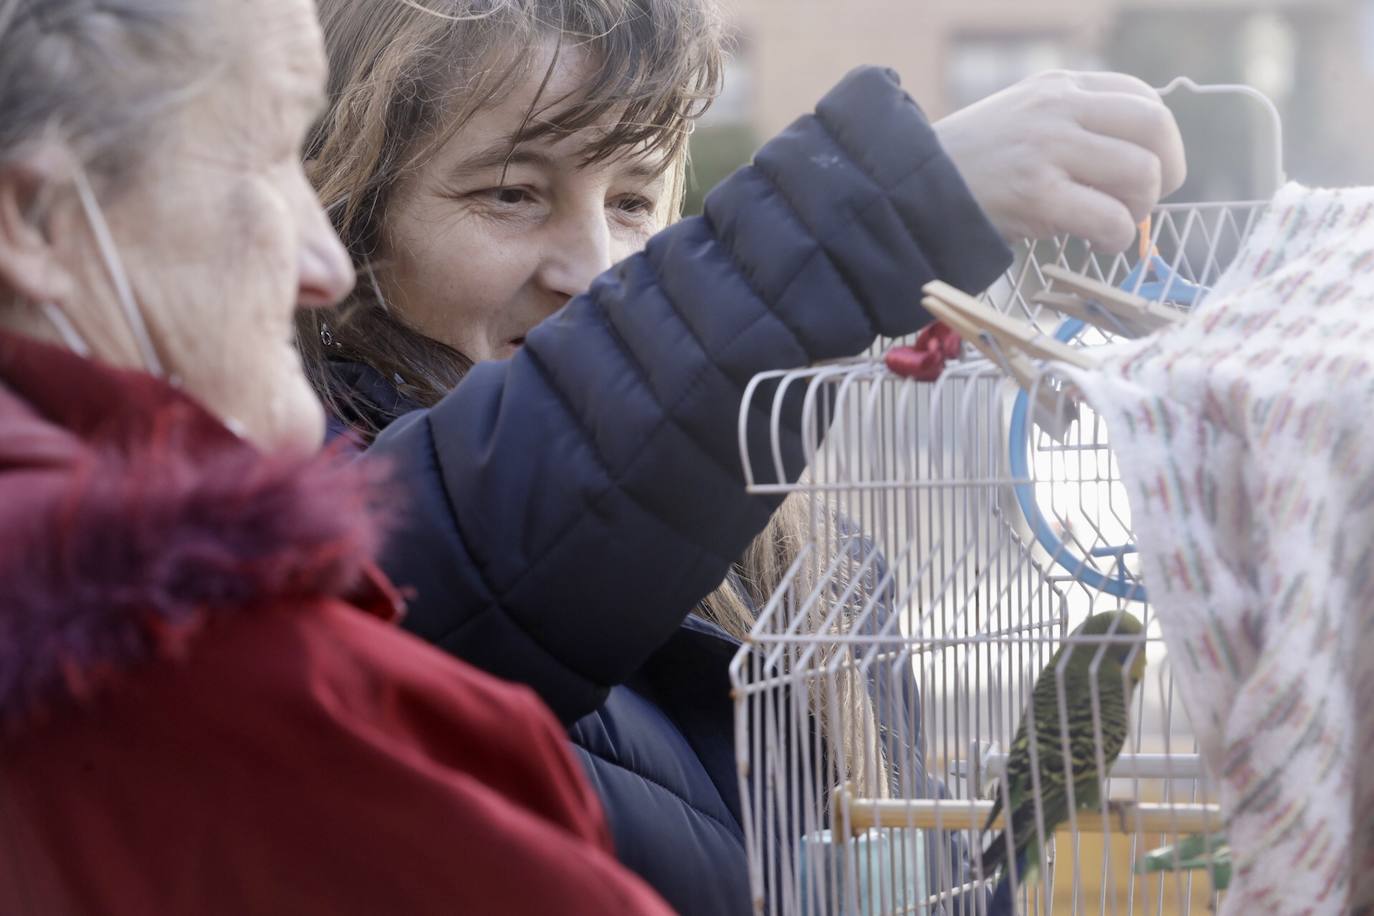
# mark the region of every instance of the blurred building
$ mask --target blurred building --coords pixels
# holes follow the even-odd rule
[[[1245,82],[1264,90],[1279,106],[1286,131],[1284,158],[1289,176],[1313,184],[1374,183],[1374,0],[726,0],[739,39],[723,103],[703,129],[699,149],[710,147],[713,136],[730,136],[725,145],[737,151],[743,129],[755,140],[767,137],[806,109],[849,68],[860,63],[879,63],[899,70],[908,89],[935,118],[1040,70],[1056,68],[1108,68],[1134,73],[1156,86],[1182,74],[1203,82]],[[1195,199],[1233,199],[1262,192],[1272,181],[1263,151],[1270,143],[1257,109],[1243,105],[1184,101],[1177,108],[1186,132],[1193,178],[1182,194]],[[737,159],[738,153],[708,150],[700,177],[709,184],[716,161]]]

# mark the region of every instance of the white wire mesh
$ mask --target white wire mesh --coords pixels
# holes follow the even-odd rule
[[[1209,871],[1136,872],[1145,852],[1214,827],[1208,788],[1136,567],[1127,497],[1101,421],[1045,377],[1042,391],[1022,396],[988,359],[959,360],[933,385],[895,377],[873,358],[756,378],[741,412],[741,449],[752,490],[805,496],[811,508],[811,542],[764,610],[733,670],[746,833],[759,913],[985,913],[993,880],[978,864],[990,799],[1038,676],[1075,627],[1097,612],[1127,610],[1146,625],[1136,643],[1148,662],[1144,682],[1129,695],[1129,733],[1099,803],[1071,815],[1056,835],[1037,803],[1034,834],[1046,839],[1039,883],[1018,888],[1018,911],[1040,913],[1192,913],[1216,904]],[[1048,263],[1163,299],[1216,282],[1254,223],[1261,204],[1166,206],[1154,216],[1152,238],[1162,278],[1130,277],[1136,256],[1102,257],[1075,240],[1024,247],[1008,277],[987,295],[997,307],[1084,347],[1105,344],[1111,335],[1077,329],[1032,301],[1047,285],[1042,271]],[[1056,715],[1029,718],[1032,734],[1062,735],[1075,703],[1061,664]],[[1093,680],[1087,700],[1097,756],[1103,755],[1103,705],[1114,694],[1106,677]],[[1053,437],[1036,421],[1041,394],[1077,419]],[[805,478],[789,483],[787,468],[797,462],[789,423],[800,425]],[[1108,643],[1088,637],[1078,651],[1094,656],[1099,676]],[[1133,803],[1121,811],[1107,799]]]

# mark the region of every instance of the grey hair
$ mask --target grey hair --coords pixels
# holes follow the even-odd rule
[[[65,143],[97,178],[112,179],[142,160],[159,118],[186,101],[208,82],[209,0],[0,0],[0,162],[20,156],[30,144],[53,137]]]

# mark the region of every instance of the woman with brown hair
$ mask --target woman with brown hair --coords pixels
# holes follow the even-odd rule
[[[994,281],[1010,260],[1001,234],[1076,229],[1121,248],[1130,240],[1134,222],[1180,174],[1173,121],[1149,90],[1121,77],[1057,78],[1018,90],[933,131],[888,73],[860,70],[710,197],[705,215],[653,236],[678,216],[690,126],[718,89],[721,34],[710,0],[322,0],[321,9],[331,61],[330,109],[310,144],[311,173],[364,282],[341,312],[303,317],[300,341],[317,384],[341,423],[388,460],[409,496],[386,568],[414,593],[406,626],[444,648],[499,675],[533,685],[563,719],[608,809],[619,855],[683,912],[721,914],[749,909],[726,665],[809,534],[813,507],[744,493],[735,426],[742,388],[756,372],[861,352],[878,333],[903,334],[920,326],[919,287],[937,276],[974,291]],[[843,700],[861,712],[844,779],[922,787],[923,775],[889,773],[873,734],[895,715],[856,683]],[[1083,155],[1083,146],[1119,155],[1115,167]],[[839,539],[858,558],[867,550],[853,534]],[[1020,158],[1002,159],[1014,137]]]

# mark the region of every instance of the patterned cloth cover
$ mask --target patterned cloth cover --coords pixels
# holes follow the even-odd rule
[[[1185,321],[1152,337],[1113,346],[1095,373],[1068,372],[1107,423],[1130,500],[1146,581],[1203,756],[1217,783],[1236,868],[1222,911],[1227,914],[1374,913],[1374,623],[1374,190],[1313,190],[1291,185],[1281,191],[1207,301]]]

